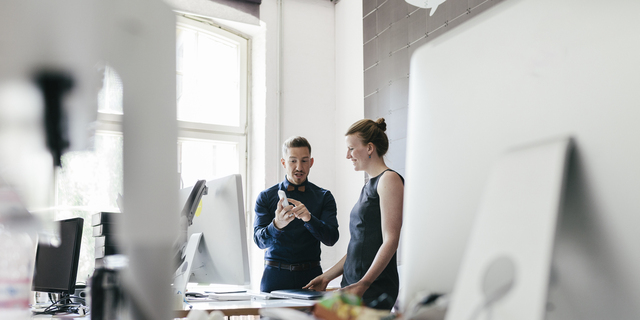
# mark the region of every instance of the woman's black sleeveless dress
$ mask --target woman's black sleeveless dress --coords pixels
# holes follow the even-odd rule
[[[363,188],[359,199],[351,211],[349,228],[351,237],[348,247],[341,286],[344,287],[356,283],[363,277],[370,267],[383,241],[382,235],[380,201],[377,189],[379,179],[384,173],[370,179]],[[368,306],[375,301],[381,299],[374,307],[378,309],[392,309],[398,295],[399,283],[396,254],[395,253],[389,263],[380,275],[363,295],[363,303]],[[396,172],[387,168],[385,171]],[[386,298],[381,296],[386,293]],[[401,178],[404,184],[404,179],[398,174]]]

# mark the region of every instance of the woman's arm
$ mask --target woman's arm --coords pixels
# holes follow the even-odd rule
[[[331,268],[321,275],[317,277],[312,280],[303,288],[305,289],[309,289],[317,291],[325,291],[328,284],[334,279],[343,274],[345,259],[346,261],[346,254],[342,259]]]
[[[380,198],[381,218],[383,242],[374,259],[371,266],[362,279],[355,283],[343,289],[358,295],[362,296],[365,292],[386,267],[397,250],[400,236],[402,220],[404,185],[399,175],[395,172],[387,171],[381,177],[377,189]]]

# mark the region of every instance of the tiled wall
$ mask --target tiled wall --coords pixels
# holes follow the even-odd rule
[[[402,0],[363,0],[364,78],[364,99],[365,117],[373,119],[384,117],[387,123],[387,133],[390,140],[390,147],[387,156],[387,165],[401,174],[405,173],[406,135],[408,103],[409,65],[411,55],[418,47],[498,2],[500,0],[449,0],[440,5],[432,16],[428,16],[431,9],[422,9],[411,5]]]

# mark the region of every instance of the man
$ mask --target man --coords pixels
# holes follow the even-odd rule
[[[287,173],[284,181],[261,192],[258,196],[255,207],[254,240],[260,249],[265,249],[265,266],[261,283],[261,291],[268,292],[281,289],[299,289],[323,272],[320,263],[320,242],[328,246],[334,245],[339,237],[335,200],[330,191],[323,189],[308,181],[307,177],[315,159],[311,158],[311,146],[304,137],[290,137],[283,145],[281,162]],[[283,207],[282,201],[278,196],[278,190],[284,190],[291,205]]]

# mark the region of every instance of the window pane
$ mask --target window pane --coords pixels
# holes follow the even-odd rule
[[[103,86],[98,95],[98,112],[117,114],[123,114],[123,105],[122,101],[123,93],[123,88],[122,81],[120,77],[113,68],[106,66],[104,70],[103,82]]]
[[[240,69],[239,48],[238,44],[215,35],[189,29],[185,27],[178,27],[177,36],[177,52],[178,58],[176,74],[177,78],[177,96],[178,120],[232,126],[239,126],[240,116]]]
[[[105,211],[118,209],[116,201],[118,193],[122,193],[123,176],[122,171],[123,166],[122,155],[122,136],[117,135],[95,134],[95,151],[86,151],[70,152],[64,155],[62,159],[63,165],[58,174],[56,201],[57,206],[68,207],[88,207]]]
[[[239,164],[238,145],[235,143],[215,141],[181,141],[180,144],[181,156],[180,154],[181,164],[181,180],[184,187],[193,186],[197,180],[210,180],[232,174],[239,173]]]

